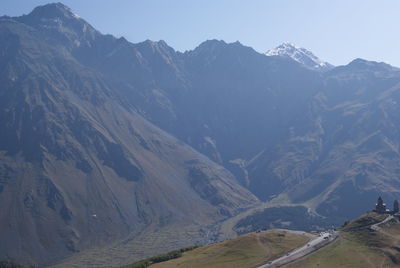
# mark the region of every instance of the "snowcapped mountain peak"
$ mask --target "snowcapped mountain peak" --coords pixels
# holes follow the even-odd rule
[[[266,52],[265,55],[270,56],[278,56],[287,57],[292,59],[308,68],[315,70],[328,70],[334,67],[330,64],[321,60],[317,57],[310,51],[306,49],[289,42],[285,42],[273,49]]]

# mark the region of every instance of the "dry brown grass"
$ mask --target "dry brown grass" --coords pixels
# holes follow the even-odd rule
[[[294,263],[283,266],[289,268],[297,268],[301,267],[314,268],[312,267],[335,268],[339,267],[348,268],[361,268],[400,267],[400,223],[396,222],[390,222],[384,225],[380,231],[373,231],[368,228],[356,229],[361,226],[365,226],[365,223],[383,219],[385,216],[370,213],[348,224],[347,228],[356,228],[352,231],[342,232],[339,239],[332,244]]]
[[[264,232],[242,235],[235,239],[229,240],[211,245],[202,247],[186,253],[180,258],[157,264],[151,265],[150,268],[170,268],[174,267],[187,268],[243,268],[252,267],[258,264],[261,264],[278,257],[293,249],[305,244],[309,240],[306,236],[292,233],[282,230],[269,230]]]

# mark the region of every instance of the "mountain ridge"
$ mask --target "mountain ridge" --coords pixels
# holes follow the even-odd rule
[[[58,30],[66,30],[56,25],[56,34],[47,40],[48,28],[38,25],[39,32],[26,24],[8,20],[0,22],[0,35],[10,42],[0,45],[2,52],[5,69],[1,75],[3,80],[0,120],[3,130],[0,143],[2,164],[1,169],[1,190],[0,197],[3,205],[11,209],[2,209],[0,220],[3,228],[1,236],[10,243],[1,245],[2,258],[10,257],[41,265],[52,263],[71,254],[120,239],[127,235],[133,236],[146,229],[155,230],[174,226],[176,233],[180,225],[185,224],[195,229],[232,214],[245,207],[257,203],[257,199],[249,192],[235,183],[230,172],[212,162],[194,150],[145,120],[128,105],[100,74],[80,63],[70,46],[74,42],[63,44],[64,39]],[[146,250],[153,251],[166,246],[160,244]],[[65,36],[74,38],[68,30]],[[188,239],[202,239],[198,235]]]
[[[125,39],[101,34],[70,10],[56,4],[49,9],[55,8],[65,20],[54,19],[53,14],[46,14],[43,21],[38,14],[47,10],[38,8],[32,15],[0,18],[0,82],[0,125],[4,126],[0,138],[0,199],[5,207],[14,209],[1,210],[0,221],[11,244],[2,246],[3,257],[14,256],[40,263],[62,263],[61,258],[70,257],[66,263],[82,266],[88,258],[105,267],[124,263],[193,242],[206,243],[218,238],[208,236],[215,225],[244,210],[259,206],[261,200],[269,204],[300,205],[336,224],[370,207],[368,200],[382,193],[383,197],[399,197],[398,180],[398,111],[400,76],[397,68],[383,64],[360,60],[322,72],[279,56],[269,57],[241,44],[214,40],[205,41],[193,50],[180,54],[163,41],[146,41],[134,44]],[[100,258],[93,247],[115,242],[110,249],[113,255]],[[135,251],[145,239],[140,234],[154,238],[154,245],[145,244],[142,251]],[[27,245],[24,250],[21,240],[25,233]],[[128,237],[123,243],[118,239]]]

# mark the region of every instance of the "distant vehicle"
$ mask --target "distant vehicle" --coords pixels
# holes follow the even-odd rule
[[[266,264],[272,264],[272,261],[270,261]]]
[[[325,240],[329,238],[330,237],[326,236],[324,238]]]
[[[307,244],[307,247],[311,246],[309,245],[311,244]]]
[[[287,253],[286,256],[289,256],[290,254],[291,253]]]

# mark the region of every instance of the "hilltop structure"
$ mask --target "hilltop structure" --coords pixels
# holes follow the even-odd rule
[[[379,197],[377,202],[375,206],[375,210],[374,211],[381,214],[386,214],[384,213],[392,214],[396,214],[400,212],[399,205],[399,204],[398,200],[394,200],[393,206],[393,210],[391,211],[387,208],[385,203],[384,203],[382,198],[380,197]]]
[[[387,213],[388,211],[386,207],[386,205],[387,204],[383,203],[383,199],[380,197],[379,197],[375,207],[375,212],[380,213],[380,214]]]

